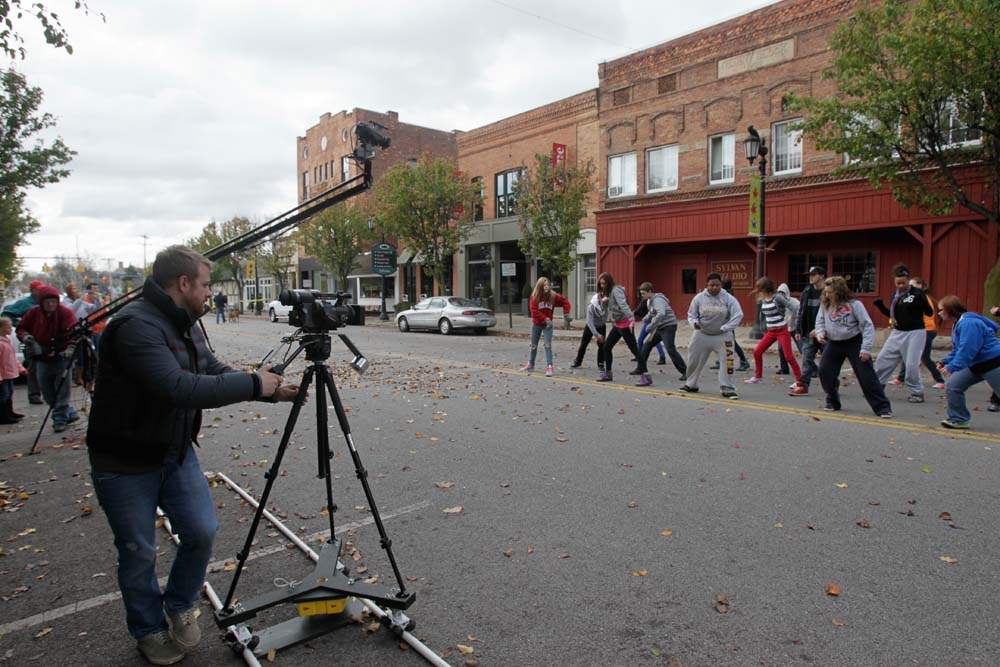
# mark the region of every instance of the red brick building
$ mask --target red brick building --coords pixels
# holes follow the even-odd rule
[[[494,295],[496,308],[505,309],[506,290],[513,288],[511,298],[515,309],[520,310],[521,290],[525,284],[532,284],[539,276],[538,262],[525,257],[518,245],[522,232],[513,187],[524,170],[534,164],[536,154],[551,156],[569,166],[591,163],[595,167],[594,188],[587,216],[581,223],[583,237],[577,244],[577,269],[568,276],[556,278],[566,282],[557,288],[572,301],[576,318],[585,315],[586,295],[593,290],[596,267],[596,238],[593,212],[598,202],[597,107],[597,91],[592,89],[459,134],[457,140],[459,170],[467,177],[481,183],[483,207],[475,212],[476,226],[474,232],[463,244],[455,260],[453,286],[455,294],[479,299],[487,292]],[[501,277],[502,264],[515,264],[516,274],[510,278]]]
[[[742,142],[751,123],[765,136],[770,150],[766,197],[767,275],[797,291],[804,286],[809,265],[825,265],[829,272],[844,275],[865,303],[891,291],[890,267],[901,261],[929,282],[935,294],[957,293],[974,309],[982,306],[982,281],[997,258],[998,229],[963,208],[941,218],[897,205],[888,189],[874,191],[866,181],[834,176],[831,172],[848,158],[821,150],[788,124],[796,119],[783,102],[788,92],[820,96],[834,93],[833,84],[820,76],[833,57],[828,46],[833,29],[852,12],[850,0],[786,0],[694,33],[599,66],[601,201],[597,216],[598,264],[633,294],[638,283],[648,279],[670,296],[678,313],[685,313],[691,299],[703,286],[707,272],[715,270],[734,277],[734,291],[748,314],[754,313],[750,291],[755,275],[755,238],[748,237],[748,178],[755,169],[747,165]],[[964,180],[974,197],[980,197],[985,185],[970,172]]]
[[[392,144],[373,161],[373,176],[376,181],[393,166],[401,162],[415,162],[425,153],[435,156],[456,157],[456,132],[432,129],[399,121],[398,113],[392,110],[383,113],[355,107],[351,112],[323,113],[318,123],[296,139],[298,202],[317,195],[346,180],[358,175],[360,169],[349,157],[354,148],[354,126],[360,122],[372,121],[384,126]],[[377,308],[382,281],[362,259],[358,275],[348,276],[351,284],[346,287],[355,295],[355,302],[369,308]],[[298,261],[297,286],[333,291],[335,279],[313,258],[301,253]],[[419,267],[411,264],[401,268],[402,278],[398,290],[396,277],[387,278],[386,300],[389,306],[418,291]]]

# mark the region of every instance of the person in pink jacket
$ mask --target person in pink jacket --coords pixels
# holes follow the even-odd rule
[[[17,359],[11,335],[13,331],[12,319],[5,317],[0,317],[0,424],[12,424],[17,422],[25,416],[13,411],[13,382],[19,375],[27,373],[26,369],[21,365]]]

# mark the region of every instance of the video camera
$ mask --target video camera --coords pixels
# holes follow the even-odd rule
[[[344,302],[352,298],[350,293],[323,294],[316,290],[299,289],[295,290],[283,289],[279,295],[279,300],[282,305],[291,306],[292,310],[289,314],[289,323],[310,333],[315,333],[333,330],[343,326],[364,324],[364,311],[360,305],[349,305]]]

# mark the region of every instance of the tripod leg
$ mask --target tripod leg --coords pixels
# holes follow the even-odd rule
[[[339,423],[347,444],[356,470],[356,474],[362,485],[364,493],[380,536],[380,545],[385,550],[397,580],[399,589],[399,595],[403,597],[406,593],[405,585],[391,548],[391,541],[387,535],[368,482],[368,474],[364,467],[354,444],[349,423],[340,397],[333,378],[328,368],[324,366],[320,368],[320,378],[317,382],[317,393],[321,393],[320,383],[325,384],[332,400]]]
[[[54,403],[58,398],[67,380],[72,368],[72,365],[68,359],[66,366],[55,391],[55,401],[50,403],[31,448],[28,454],[34,454],[44,429],[53,410]],[[41,363],[34,359],[33,363]]]
[[[326,394],[323,388],[325,384],[325,375],[330,372],[324,365],[318,365],[320,375],[317,381],[316,403],[317,417],[317,446],[318,468],[317,477],[325,480],[328,518],[330,533],[328,542],[333,543],[335,532],[335,513],[338,507],[333,503],[332,480],[330,461],[332,457],[329,442],[329,433]]]
[[[294,402],[285,426],[284,431],[273,462],[265,476],[266,482],[242,550],[237,555],[237,565],[223,607],[226,612],[232,612],[232,600],[261,519],[274,483],[280,471],[280,466],[300,411],[307,395],[307,391],[314,374],[312,367],[308,367],[305,372],[300,386],[300,390]]]

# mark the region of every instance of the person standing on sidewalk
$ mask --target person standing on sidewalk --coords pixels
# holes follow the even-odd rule
[[[648,298],[644,297],[640,288],[639,302],[634,312],[635,319],[643,322],[637,341],[637,347],[641,350],[647,337],[650,332],[646,318],[649,312],[650,303]],[[659,356],[657,365],[666,365],[666,350],[662,341],[655,346]],[[639,374],[637,369],[629,373],[635,376]],[[638,362],[638,359],[633,360]]]
[[[603,339],[606,335],[606,312],[601,306],[597,294],[595,294],[588,305],[586,313],[586,323],[576,357],[570,368],[580,368],[589,343],[592,339]],[[603,372],[605,368],[603,345],[595,340],[595,346],[597,350],[597,362],[599,371]]]
[[[29,286],[29,294],[4,308],[0,315],[10,317],[15,328],[29,309],[39,304],[39,290],[46,284],[39,280],[32,280]],[[29,404],[44,404],[41,389],[37,377],[37,366],[31,362],[30,355],[26,353],[24,358],[26,367],[28,371],[27,379],[28,393]]]
[[[921,358],[923,365],[931,374],[935,383],[932,388],[939,389],[945,389],[945,381],[936,363],[931,358],[933,340],[937,337],[937,325],[936,314],[924,315],[924,324],[926,332],[926,340]],[[929,287],[921,277],[913,277],[910,281],[910,285],[923,291],[932,310],[936,312],[936,305],[929,291]],[[905,382],[905,360],[896,378],[890,381],[891,384],[900,385]]]
[[[739,343],[734,330],[733,344],[733,348],[740,362],[739,366],[735,371],[742,372],[748,371],[751,368],[744,350]],[[731,279],[727,278],[722,282],[722,289],[730,294],[733,294],[733,284]],[[713,365],[709,367],[709,370],[718,370],[720,365],[718,359]]]
[[[939,305],[939,313],[943,321],[955,321],[952,331],[952,352],[937,364],[938,369],[949,374],[946,385],[947,407],[948,416],[940,425],[950,429],[969,429],[971,416],[966,404],[965,393],[970,387],[984,380],[989,384],[995,396],[1000,390],[1000,342],[997,338],[997,333],[1000,328],[995,322],[977,313],[968,312],[957,296],[950,295],[942,298]]]
[[[755,362],[755,369],[754,376],[743,381],[748,384],[757,384],[762,382],[763,368],[764,363],[763,356],[773,343],[777,341],[791,368],[798,383],[801,373],[792,350],[791,337],[788,328],[788,318],[787,311],[789,304],[787,297],[783,294],[775,291],[774,283],[769,277],[762,277],[756,283],[755,288],[765,322],[766,332],[755,348],[753,353]]]
[[[181,661],[200,641],[197,606],[218,524],[211,494],[194,448],[202,419],[201,410],[269,397],[282,401],[294,400],[298,386],[282,386],[282,378],[266,369],[251,373],[233,369],[214,358],[196,321],[204,314],[203,303],[210,290],[210,261],[185,246],[172,246],[158,253],[139,297],[124,307],[110,322],[102,338],[97,382],[86,440],[94,490],[113,533],[118,555],[118,577],[128,630],[147,662],[163,666]],[[156,507],[162,507],[181,540],[164,591],[157,580]]]
[[[815,321],[815,338],[823,347],[819,368],[819,375],[822,386],[827,396],[824,410],[839,411],[842,407],[839,392],[839,375],[845,359],[849,361],[866,399],[876,415],[887,419],[892,417],[891,406],[874,370],[872,362],[872,350],[875,338],[875,327],[863,304],[854,298],[843,277],[835,276],[825,280],[820,310]]]
[[[622,339],[637,360],[639,356],[639,351],[632,328],[634,321],[634,314],[627,301],[626,294],[624,288],[616,285],[610,273],[604,272],[598,277],[597,286],[597,292],[600,304],[608,314],[608,320],[613,324],[606,338],[602,337],[598,338],[598,343],[604,345],[605,371],[599,376],[598,381],[613,381],[613,347]]]
[[[653,383],[648,372],[647,363],[653,348],[659,345],[661,341],[665,341],[667,350],[675,367],[681,375],[681,381],[686,380],[686,365],[682,356],[678,353],[675,342],[677,327],[677,318],[669,303],[667,297],[661,293],[654,292],[651,282],[644,282],[640,287],[640,294],[643,300],[647,302],[649,311],[644,319],[643,331],[649,330],[650,334],[641,349],[637,364],[640,378],[637,386],[648,386]]]
[[[700,376],[712,352],[716,353],[720,361],[718,375],[721,393],[724,398],[737,399],[738,395],[732,382],[734,332],[743,318],[743,312],[738,300],[722,288],[721,274],[713,272],[708,274],[705,289],[693,298],[688,311],[688,321],[694,330],[688,352],[687,377],[685,384],[680,387],[681,392],[697,393]]]
[[[45,401],[51,406],[53,430],[58,433],[66,430],[69,424],[79,419],[77,412],[69,404],[71,383],[68,377],[64,380],[63,375],[67,367],[72,364],[72,358],[65,358],[65,352],[70,342],[68,335],[70,330],[78,321],[71,310],[60,303],[60,294],[56,288],[46,285],[39,289],[39,305],[30,309],[17,325],[17,336],[33,349],[32,364],[37,364],[37,378]]]
[[[568,299],[552,290],[548,278],[542,277],[538,279],[529,301],[529,308],[532,320],[532,326],[529,356],[528,362],[520,369],[526,372],[531,372],[534,368],[539,340],[542,339],[545,351],[546,361],[545,375],[550,378],[554,373],[552,346],[554,312],[556,308],[561,307],[565,316],[571,312],[571,304]]]
[[[799,300],[791,296],[789,286],[785,283],[781,283],[777,289],[777,293],[783,295],[788,302],[786,309],[786,321],[790,339],[793,348],[793,352],[800,351],[800,346],[794,337],[792,330],[798,315],[800,304]],[[787,375],[791,374],[788,362],[785,356],[783,349],[779,346],[779,368],[778,375]],[[798,385],[797,380],[790,388]]]
[[[798,316],[793,328],[793,332],[796,340],[799,344],[802,358],[802,370],[800,379],[788,393],[791,396],[807,395],[811,380],[818,375],[818,368],[815,362],[815,357],[821,350],[821,345],[816,339],[814,330],[816,318],[819,311],[826,273],[825,267],[814,266],[809,269],[808,277],[809,283],[801,294]]]
[[[216,311],[216,322],[217,324],[226,322],[226,310],[228,303],[228,296],[220,289],[213,298]]]
[[[924,403],[924,391],[920,370],[920,363],[926,340],[924,317],[934,313],[923,291],[909,284],[910,275],[906,265],[899,264],[892,269],[895,289],[889,309],[880,298],[873,303],[883,314],[889,316],[892,329],[876,359],[875,370],[880,382],[883,386],[889,381],[896,367],[901,361],[905,363],[905,383],[910,394],[907,400],[911,403]]]

